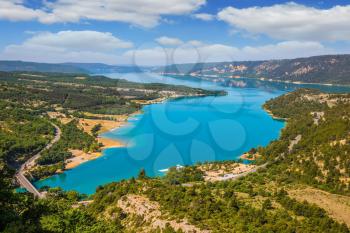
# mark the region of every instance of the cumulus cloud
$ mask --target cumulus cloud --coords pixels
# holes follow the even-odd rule
[[[87,31],[62,31],[55,33],[48,32],[40,33],[35,35],[31,38],[26,41],[25,44],[33,44],[42,46],[53,47],[58,47],[66,49],[74,50],[78,50],[109,51],[114,49],[123,48],[130,48],[134,45],[130,42],[124,41],[114,36],[110,32]]]
[[[226,22],[236,29],[240,29],[252,34],[264,34],[276,39],[291,40],[329,41],[346,41],[350,40],[350,29],[349,25],[350,19],[350,5],[344,6],[335,6],[329,9],[319,9],[294,3],[287,3],[264,7],[253,7],[240,9],[232,7],[228,7],[222,10],[218,14],[218,18]]]
[[[275,44],[270,44],[262,46],[253,47],[249,46],[243,47],[237,57],[240,60],[252,60],[249,58],[253,58],[253,60],[259,60],[278,59],[293,58],[313,56],[331,53],[337,53],[337,51],[331,49],[326,47],[319,42],[307,41],[285,41]]]
[[[175,46],[180,45],[184,42],[177,38],[168,37],[164,36],[162,37],[160,37],[156,39],[156,42],[160,44],[160,45],[169,46]]]
[[[61,31],[56,33],[48,32],[43,32],[34,34],[22,43],[9,45],[0,54],[0,60],[20,60],[55,63],[64,62],[100,62],[110,64],[128,64],[141,66],[148,65],[164,65],[184,63],[211,62],[273,59],[292,58],[335,53],[339,53],[338,51],[330,49],[318,42],[304,41],[286,41],[274,44],[269,44],[262,46],[247,46],[239,48],[234,46],[216,43],[217,44],[209,44],[199,41],[190,40],[175,46],[177,38],[161,37],[164,45],[150,43],[146,47],[132,48],[132,43],[118,38],[107,32],[85,31]],[[342,50],[341,53],[350,52]]]
[[[46,32],[35,34],[21,44],[17,45],[8,45],[0,56],[1,59],[12,60],[16,60],[14,59],[42,62],[66,62],[70,61],[93,62],[118,63],[117,51],[120,49],[125,49],[130,48],[134,45],[130,42],[124,41],[107,32],[87,31],[61,31],[56,33]]]
[[[215,19],[215,16],[210,14],[204,13],[197,13],[199,14],[194,14],[193,17],[204,21],[210,21]]]
[[[0,0],[0,19],[3,19],[13,21],[20,21],[31,20],[39,18],[39,16],[43,16],[45,14],[44,12],[40,10],[36,10],[28,8],[22,5],[23,4],[23,0]]]
[[[189,41],[176,48],[162,47],[157,46],[157,47],[127,51],[122,56],[124,61],[131,60],[136,61],[136,65],[164,65],[186,63],[211,62],[230,61],[255,60],[280,59],[289,58],[293,58],[326,54],[338,52],[325,47],[319,42],[292,41],[288,41],[256,47],[248,46],[242,48],[221,44],[207,44],[198,41],[194,44],[193,41]]]
[[[131,2],[128,0],[86,0],[82,1],[70,0],[41,1],[45,5],[43,8],[35,10],[24,6],[23,0],[0,0],[0,18],[11,20],[29,20],[36,19],[43,23],[68,22],[78,22],[85,19],[89,20],[110,21],[116,21],[128,23],[144,27],[153,27],[158,24],[162,16],[171,15],[182,15],[191,13],[206,3],[206,0],[151,0],[135,0]]]

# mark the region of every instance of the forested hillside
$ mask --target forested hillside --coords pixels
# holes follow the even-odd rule
[[[288,123],[280,138],[264,148],[259,148],[251,153],[258,153],[256,164],[265,164],[259,170],[241,178],[212,182],[204,179],[203,165],[172,169],[162,178],[149,178],[143,170],[137,178],[110,184],[98,188],[96,194],[88,198],[73,192],[64,192],[58,189],[49,189],[45,199],[35,200],[29,194],[13,193],[13,171],[9,167],[7,157],[1,157],[0,231],[9,232],[104,232],[108,233],[121,232],[201,232],[291,232],[305,233],[312,232],[349,233],[350,222],[344,223],[349,209],[346,204],[349,200],[349,115],[350,95],[327,94],[312,90],[299,90],[266,102],[264,107],[278,117],[288,118]],[[41,111],[26,110],[23,106],[15,105],[6,100],[3,105],[7,115],[1,115],[3,120],[15,111],[21,122],[32,120],[40,125],[35,132],[34,137],[43,138],[43,143],[53,135],[53,130],[46,118],[40,117]],[[75,122],[62,126],[64,139],[56,146],[83,147],[89,146],[83,142],[91,142],[88,135],[76,131]],[[211,164],[208,169],[230,167],[236,163],[228,161]],[[45,163],[51,159],[49,152],[39,163]],[[324,196],[322,200],[312,199],[315,194]],[[324,209],[324,202],[337,206]],[[341,194],[333,200],[330,192]],[[334,208],[343,216],[332,215]],[[4,152],[8,143],[1,144]],[[19,140],[27,135],[18,134]],[[2,126],[2,130],[12,130],[16,128],[7,129]],[[33,146],[32,151],[41,146]],[[52,153],[57,150],[53,146]]]
[[[261,148],[262,160],[267,161],[272,161],[278,158],[282,164],[286,167],[289,178],[297,180],[327,191],[350,195],[350,189],[350,94],[328,94],[313,90],[302,89],[295,92],[287,94],[267,102],[264,107],[271,111],[274,116],[288,118],[288,123],[286,127],[282,132],[281,138],[273,142],[265,148]],[[293,148],[290,147],[291,143],[294,144]]]
[[[157,69],[158,72],[172,74],[189,74],[196,77],[201,78],[201,76],[205,76],[213,78],[222,77],[236,78],[241,77],[258,78],[275,81],[314,83],[345,84],[350,84],[350,55],[328,55],[326,56],[318,56],[305,58],[259,61],[244,61],[240,62],[236,61],[232,62],[203,63],[193,64],[177,64]]]
[[[195,232],[290,232],[311,233],[315,232],[348,233],[349,230],[345,224],[341,224],[330,218],[326,211],[313,204],[299,201],[291,197],[284,187],[288,187],[284,181],[275,180],[269,176],[269,171],[262,171],[237,181],[206,183],[194,176],[190,176],[186,168],[182,170],[175,170],[162,179],[151,179],[141,172],[139,178],[106,185],[98,189],[96,193],[91,200],[78,203],[83,197],[74,192],[63,192],[58,189],[51,189],[44,200],[34,200],[26,194],[12,194],[7,185],[1,185],[2,193],[8,193],[1,207],[0,229],[9,232],[104,232],[108,233],[123,232],[184,232],[188,229],[196,229]],[[186,177],[186,183],[180,180],[174,181],[174,177]],[[4,181],[4,172],[0,181]]]
[[[129,82],[125,80],[112,79],[102,76],[79,75],[56,73],[34,73],[12,72],[0,72],[0,99],[9,99],[29,104],[34,104],[51,108],[52,106],[61,107],[66,110],[85,111],[93,113],[110,114],[117,114],[132,113],[139,109],[141,105],[137,103],[137,100],[154,100],[159,98],[163,98],[183,96],[213,95],[226,94],[222,92],[210,91],[183,86],[179,86],[160,84],[144,84]]]
[[[36,152],[40,151],[53,137],[54,133],[54,129],[47,119],[41,117],[41,113],[40,110],[34,109],[31,110],[27,108],[19,103],[0,100],[0,159],[5,163],[16,167],[18,164],[22,163],[31,157]]]

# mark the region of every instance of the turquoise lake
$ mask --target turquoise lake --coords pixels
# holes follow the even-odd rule
[[[178,165],[191,165],[198,162],[228,160],[237,160],[241,154],[254,147],[267,145],[270,141],[278,138],[281,130],[284,126],[284,122],[272,119],[260,106],[267,100],[299,87],[299,85],[265,82],[248,79],[243,79],[218,83],[203,81],[186,76],[180,77],[161,76],[150,74],[107,74],[112,78],[121,78],[142,83],[158,82],[217,90],[227,90],[227,96],[186,98],[170,100],[163,103],[144,106],[142,114],[132,116],[124,127],[104,134],[101,136],[124,141],[128,146],[124,148],[112,148],[104,150],[101,158],[84,163],[76,168],[35,183],[37,187],[49,186],[54,187],[58,186],[66,190],[75,190],[82,193],[93,194],[98,186],[111,182],[135,177],[141,169],[145,169],[148,176],[158,176],[163,174],[162,170]],[[321,88],[342,92],[342,87],[338,88],[314,85],[307,86]]]

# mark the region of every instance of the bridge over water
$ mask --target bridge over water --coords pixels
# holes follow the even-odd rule
[[[49,144],[47,144],[45,148],[38,153],[36,154],[24,163],[16,174],[16,178],[21,187],[25,188],[28,192],[32,193],[35,197],[41,198],[45,197],[45,195],[37,190],[36,188],[24,175],[26,171],[35,166],[35,161],[41,156],[42,152],[49,149],[57,142],[58,142],[61,137],[62,132],[60,128],[56,125],[52,123],[51,123],[55,128],[55,136],[51,141]]]

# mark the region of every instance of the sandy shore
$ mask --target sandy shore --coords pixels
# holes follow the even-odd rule
[[[91,134],[91,129],[96,125],[100,124],[101,128],[99,134],[113,130],[117,129],[125,125],[129,117],[134,115],[140,113],[139,111],[129,115],[126,114],[122,115],[112,115],[90,114],[86,114],[98,118],[110,118],[110,120],[100,119],[93,119],[79,118],[79,124],[82,129],[87,133]],[[66,161],[65,169],[73,169],[81,164],[99,157],[102,156],[102,152],[86,153],[80,150],[69,150],[74,156]],[[102,151],[103,149],[119,147],[124,147],[125,143],[119,140],[102,137],[98,136],[96,140],[104,146],[101,147]],[[67,118],[61,117],[60,119],[62,123],[67,123],[72,118]]]
[[[99,132],[98,133],[100,134],[111,131],[111,130],[115,130],[123,126],[127,123],[127,119],[132,116],[139,113],[139,111],[129,115],[126,114],[122,115],[105,115],[89,114],[99,118],[106,117],[111,118],[111,120],[96,119],[92,119],[80,118],[79,120],[79,124],[85,132],[91,134],[91,129],[96,125],[100,124],[101,128]],[[118,147],[124,147],[125,143],[119,140],[115,139],[106,138],[98,136],[97,140],[98,142],[103,144],[102,149]]]
[[[112,148],[119,147],[124,147],[126,146],[125,143],[119,140],[110,139],[110,138],[99,137],[97,138],[98,142],[103,144],[102,149]]]
[[[125,125],[126,121],[127,121],[128,117],[127,115],[117,115],[115,120],[88,119],[79,119],[79,124],[85,132],[91,134],[91,130],[96,124],[101,124],[101,130],[98,132],[101,133],[106,132],[117,129]],[[69,150],[73,154],[73,158],[67,159],[65,169],[73,169],[81,164],[99,157],[102,156],[102,152],[86,153],[80,150]],[[125,143],[119,140],[101,137],[97,137],[97,141],[103,145],[101,148],[103,151],[103,149],[119,147],[124,147]]]
[[[86,153],[80,150],[70,150],[74,157],[67,160],[66,159],[66,164],[65,169],[71,169],[76,167],[83,163],[97,158],[101,156],[103,154],[100,152],[90,153]]]
[[[81,164],[91,160],[93,160],[103,155],[101,154],[103,153],[99,152],[87,153],[81,150],[70,150],[71,154],[72,152],[73,157],[65,161],[66,165],[65,164],[65,169],[72,169],[80,165]],[[102,148],[101,149],[113,148],[118,147],[124,147],[125,145],[123,142],[116,140],[106,138],[102,138],[101,137],[97,138],[98,142],[103,144]]]
[[[100,124],[101,126],[101,130],[98,132],[101,133],[108,132],[108,131],[122,127],[125,124],[128,117],[122,117],[124,118],[120,118],[120,120],[108,120],[94,119],[90,119],[80,118],[79,120],[79,124],[85,132],[91,134],[91,130],[94,126]]]
[[[257,158],[261,156],[261,155],[257,153],[253,154],[247,153],[245,153],[241,155],[240,158],[246,160],[253,161],[257,159]]]

